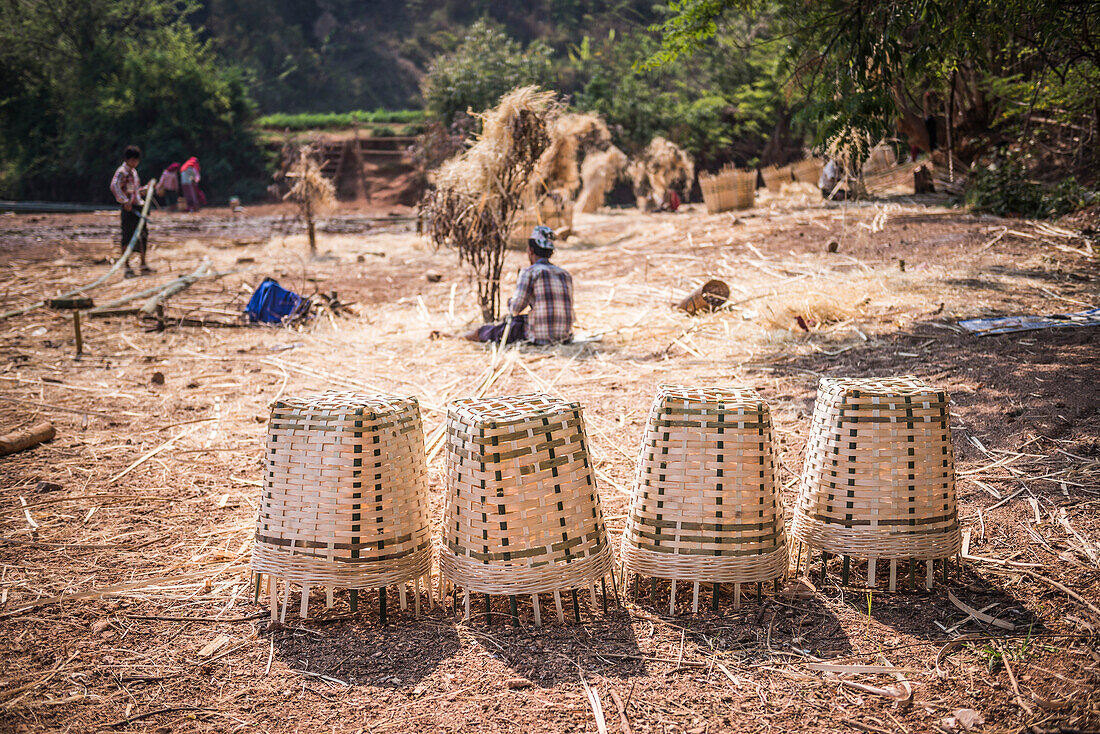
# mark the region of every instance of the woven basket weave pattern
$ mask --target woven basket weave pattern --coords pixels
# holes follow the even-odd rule
[[[439,552],[441,574],[451,582],[472,591],[494,594],[528,594],[586,586],[610,572],[612,557],[588,453],[580,406],[540,394],[514,397],[454,401],[449,408],[446,468],[447,503]]]
[[[770,580],[783,574],[788,566],[782,507],[774,486],[774,461],[770,413],[766,404],[753,389],[690,388],[663,385],[650,412],[620,554],[628,571],[655,577],[706,582],[746,582]]]
[[[700,176],[699,182],[708,214],[734,209],[752,208],[755,200],[756,171],[742,171],[735,169],[727,169],[713,176]]]
[[[412,580],[430,571],[431,549],[424,441],[417,399],[330,392],[310,397],[284,399],[273,404],[267,439],[267,469],[257,527],[252,569],[299,583],[354,588],[375,587]]]
[[[961,542],[957,514],[948,396],[911,376],[879,379],[822,379],[812,421],[792,534],[797,539],[828,552],[866,558],[923,560],[945,558],[958,552]]]

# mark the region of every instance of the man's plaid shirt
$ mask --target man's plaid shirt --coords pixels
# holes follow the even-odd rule
[[[527,318],[526,339],[536,343],[547,343],[568,341],[572,338],[573,310],[573,288],[572,279],[568,272],[542,258],[520,272],[513,297],[509,300],[510,314],[517,315],[530,305],[531,311]]]

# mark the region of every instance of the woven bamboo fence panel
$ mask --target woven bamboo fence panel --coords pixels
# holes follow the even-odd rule
[[[542,394],[484,399],[464,399],[451,402],[448,413],[445,480],[447,497],[439,553],[440,574],[447,580],[469,592],[516,595],[589,587],[611,571],[613,560],[588,451],[580,405]]]
[[[662,385],[649,416],[619,556],[626,570],[646,576],[699,582],[734,583],[759,582],[778,578],[787,571],[788,559],[783,512],[774,480],[774,459],[770,411],[765,401],[751,388],[694,388]]]
[[[761,169],[761,174],[763,178],[765,185],[769,192],[776,194],[780,193],[782,185],[793,181],[791,165],[781,167],[771,166]]]
[[[888,378],[847,379],[825,378],[821,380],[811,426],[792,529],[793,538],[826,552],[866,559],[900,559],[929,560],[946,558],[957,553],[962,543],[956,507],[955,478],[948,395],[911,376]]]
[[[713,213],[735,209],[751,208],[755,202],[756,170],[744,171],[728,168],[712,176],[701,175],[699,181],[707,211]]]
[[[816,158],[808,158],[791,165],[792,174],[797,182],[804,183],[809,183],[817,187],[824,165],[824,161]]]
[[[252,570],[298,584],[355,589],[401,584],[430,574],[432,551],[423,432],[417,398],[408,398],[329,392],[318,395],[280,400],[272,405],[267,441],[267,463],[252,560]]]

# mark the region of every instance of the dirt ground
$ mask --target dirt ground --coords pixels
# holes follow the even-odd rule
[[[84,320],[85,355],[76,361],[70,317],[44,309],[0,321],[0,430],[48,419],[58,428],[54,441],[0,460],[0,731],[573,732],[1100,731],[1100,404],[1097,329],[1064,329],[985,337],[963,333],[956,321],[972,316],[1077,311],[1098,304],[1097,243],[1059,226],[970,215],[933,198],[826,205],[812,196],[764,197],[752,211],[708,215],[697,205],[674,215],[610,209],[581,217],[556,258],[576,279],[577,332],[598,338],[585,344],[508,350],[489,395],[549,391],[582,403],[607,522],[615,540],[622,528],[642,429],[658,384],[751,384],[769,401],[776,429],[783,500],[790,512],[819,377],[915,374],[951,392],[961,522],[969,538],[966,558],[927,592],[898,569],[898,591],[864,589],[862,564],[854,561],[852,585],[843,587],[838,559],[823,572],[819,553],[775,591],[748,589],[742,607],[692,613],[690,592],[670,615],[668,585],[595,608],[581,598],[582,622],[536,628],[522,604],[520,629],[510,626],[506,598],[462,624],[449,599],[415,619],[411,603],[381,627],[373,592],[352,615],[341,591],[332,610],[316,594],[308,621],[297,619],[295,591],[286,625],[273,628],[251,597],[248,564],[260,483],[267,407],[275,397],[337,388],[419,395],[429,437],[441,426],[447,401],[475,392],[493,355],[483,346],[430,335],[462,331],[478,321],[472,286],[453,252],[434,251],[417,237],[407,211],[342,209],[321,226],[321,257],[314,260],[285,207],[155,216],[150,261],[157,273],[134,281],[116,278],[91,293],[98,305],[192,271],[207,257],[222,276],[201,281],[172,300],[162,325],[127,316]],[[14,309],[95,279],[116,252],[117,214],[0,216],[0,310]],[[266,275],[303,294],[335,293],[353,309],[292,328],[233,326],[251,290]],[[692,318],[669,305],[712,276],[732,285],[730,308]],[[441,508],[440,455],[431,465],[433,503]],[[893,672],[829,669],[821,664],[886,666]],[[523,258],[509,254],[506,293]]]

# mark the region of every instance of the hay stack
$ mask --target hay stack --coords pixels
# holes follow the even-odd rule
[[[540,159],[537,171],[539,184],[546,192],[561,192],[571,199],[581,185],[580,156],[594,150],[604,150],[610,145],[611,137],[605,121],[597,115],[589,113],[566,113],[554,120],[549,129],[550,144]]]
[[[496,320],[499,312],[500,296],[500,275],[507,237],[521,208],[541,157],[550,144],[549,131],[561,110],[552,93],[529,86],[516,89],[504,96],[498,106],[480,115],[483,130],[467,150],[443,164],[436,175],[434,187],[426,193],[420,204],[420,217],[426,234],[436,246],[452,246],[458,248],[460,259],[470,264],[477,277],[478,301],[486,321]]]
[[[646,199],[659,201],[663,200],[666,191],[671,188],[679,190],[683,199],[687,200],[694,177],[694,161],[688,153],[665,138],[658,136],[653,139],[639,158],[634,160],[626,170],[633,183],[634,193],[640,208],[644,208]]]
[[[582,188],[576,203],[576,211],[592,213],[603,205],[606,194],[611,190],[626,164],[628,157],[618,148],[611,145],[607,150],[587,155],[581,167]]]

